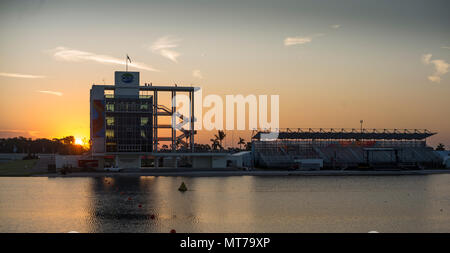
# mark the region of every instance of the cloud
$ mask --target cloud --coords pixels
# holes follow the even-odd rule
[[[177,42],[180,40],[171,38],[169,36],[165,36],[165,37],[158,38],[150,47],[147,48],[153,52],[159,54],[164,57],[176,63],[179,61],[177,59],[180,55],[181,54],[172,49],[179,47],[178,46]]]
[[[428,78],[427,76],[428,80],[432,81],[430,82],[435,82],[440,83],[441,79],[439,76],[428,76]]]
[[[49,94],[58,96],[62,96],[63,94],[62,92],[52,91],[42,90],[44,91],[37,91],[39,92]]]
[[[8,138],[20,136],[27,137],[32,137],[36,136],[39,132],[40,131],[33,130],[29,130],[11,129],[0,129],[0,137],[4,138]]]
[[[60,60],[74,62],[80,62],[91,61],[103,64],[126,65],[125,57],[122,59],[106,55],[102,55],[89,52],[82,51],[63,47],[58,47],[52,50],[51,50],[55,59]],[[135,62],[134,61],[130,63],[129,62],[128,66],[143,70],[152,71],[160,71],[150,66],[143,63]]]
[[[45,76],[39,75],[22,74],[16,73],[8,73],[0,72],[0,76],[8,77],[21,78],[27,78],[32,79],[41,78],[45,78]]]
[[[329,26],[334,29],[337,29],[341,27],[341,25],[339,24],[336,24]]]
[[[192,74],[193,76],[194,77],[199,79],[203,79],[203,76],[200,70],[193,70]]]
[[[423,63],[428,65],[429,63],[430,65],[430,59],[431,61],[432,54],[426,54],[422,56],[422,61]]]
[[[287,37],[284,41],[284,45],[287,46],[295,45],[300,44],[304,44],[308,43],[312,41],[312,38],[308,37]]]
[[[450,46],[444,46],[440,48],[446,49],[450,49]]]
[[[314,34],[316,35],[312,35],[303,37],[298,36],[294,37],[289,37],[285,38],[284,43],[285,46],[289,46],[301,44],[306,44],[311,42],[314,37],[322,36],[325,34]]]
[[[422,56],[422,62],[427,65],[432,64],[434,65],[435,70],[433,74],[427,77],[432,82],[440,83],[442,75],[446,74],[449,70],[450,65],[448,63],[441,59],[431,60],[432,56],[432,54],[426,54]]]

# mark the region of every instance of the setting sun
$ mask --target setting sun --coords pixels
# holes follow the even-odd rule
[[[84,145],[84,143],[82,139],[80,138],[76,138],[75,140],[75,144],[78,145]]]

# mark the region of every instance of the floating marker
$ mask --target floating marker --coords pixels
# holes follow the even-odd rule
[[[178,190],[182,192],[187,191],[187,188],[184,182],[183,181],[178,189]]]
[[[137,206],[140,208],[142,208],[142,205],[140,204]]]
[[[176,233],[176,231],[177,230],[174,229],[170,230],[170,233]]]
[[[132,200],[132,198],[130,197],[128,197],[128,200]]]
[[[151,219],[155,219],[155,215],[153,213],[150,217]]]

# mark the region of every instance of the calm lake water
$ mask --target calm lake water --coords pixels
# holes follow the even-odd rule
[[[450,174],[409,176],[292,177],[254,177],[250,176],[234,177],[135,177],[128,176],[87,178],[50,178],[40,177],[18,178],[0,178],[0,232],[169,232],[172,228],[179,232],[366,232],[374,230],[381,232],[450,232]],[[184,180],[189,190],[183,193],[176,190]]]

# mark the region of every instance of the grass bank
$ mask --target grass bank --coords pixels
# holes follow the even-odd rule
[[[35,163],[39,160],[36,159],[32,160],[16,160],[8,162],[2,163],[0,163],[0,176],[30,176],[37,173],[32,170],[32,169],[35,164]]]

